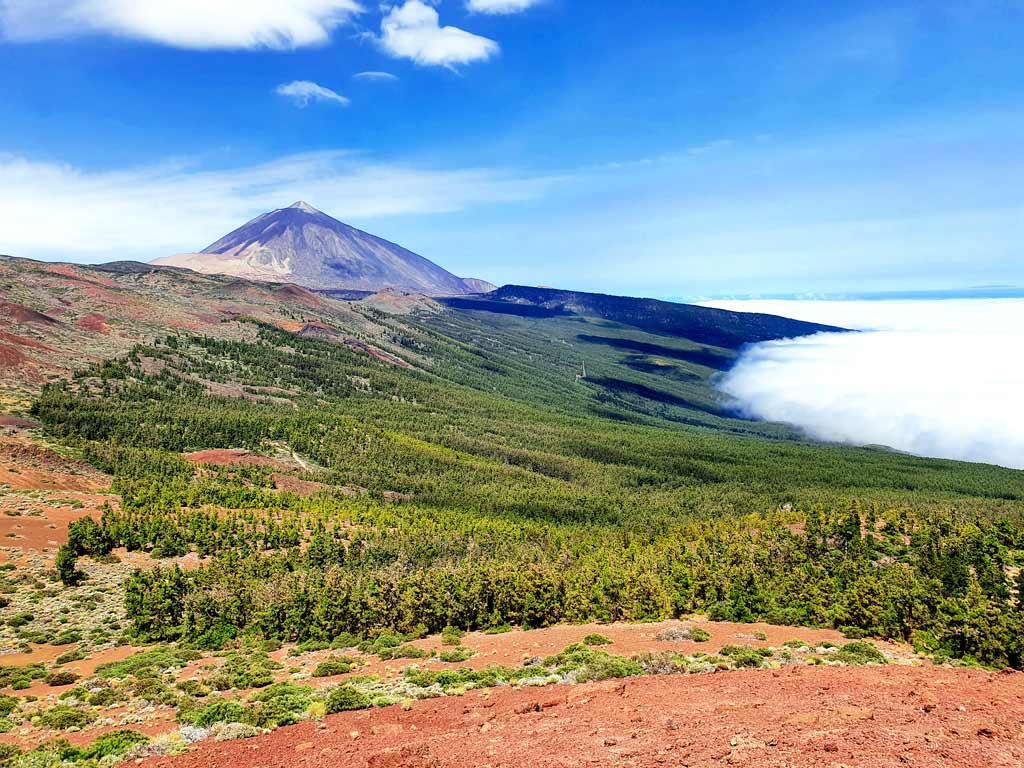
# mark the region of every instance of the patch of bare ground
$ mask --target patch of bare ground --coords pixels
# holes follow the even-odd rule
[[[489,690],[417,703],[407,710],[397,706],[328,716],[321,724],[309,722],[244,741],[203,743],[193,752],[176,757],[151,758],[142,764],[153,768],[186,768],[215,765],[225,768],[292,768],[329,765],[364,768],[619,766],[756,766],[760,768],[857,766],[861,768],[968,766],[1020,767],[1024,762],[1024,675],[925,667],[795,668],[772,671],[745,671],[695,676],[648,677],[573,686]]]

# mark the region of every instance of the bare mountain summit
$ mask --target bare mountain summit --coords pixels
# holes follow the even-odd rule
[[[487,292],[495,287],[482,280],[458,277],[423,257],[395,244],[347,225],[300,201],[291,206],[261,215],[217,241],[199,253],[181,254],[155,260],[152,264],[182,267],[209,274],[223,274],[257,280],[291,282],[313,289],[343,289],[377,291],[387,288],[399,288],[431,295],[454,295]]]

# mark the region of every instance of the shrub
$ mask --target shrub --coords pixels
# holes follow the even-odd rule
[[[106,706],[115,702],[118,698],[116,691],[112,688],[102,688],[89,695],[87,702],[93,706]]]
[[[86,759],[100,759],[110,756],[122,756],[137,745],[148,743],[149,738],[141,733],[130,730],[119,730],[100,736],[88,747],[81,750],[82,757]]]
[[[755,648],[747,646],[733,646],[729,645],[724,647],[720,650],[720,654],[731,659],[734,665],[738,667],[759,667],[763,666],[764,660],[772,655],[772,650],[764,648]]]
[[[68,670],[59,670],[50,673],[44,680],[48,685],[56,687],[61,686],[70,685],[76,682],[80,677],[78,674]]]
[[[353,665],[352,661],[343,657],[332,657],[320,663],[311,673],[315,677],[327,677],[345,674],[349,672],[353,669]]]
[[[308,686],[299,686],[289,682],[281,682],[273,685],[263,690],[251,699],[252,707],[249,717],[250,722],[259,726],[281,726],[294,724],[301,720],[312,702],[313,689]]]
[[[460,645],[459,647],[448,650],[442,651],[438,657],[442,662],[452,663],[456,663],[464,661],[475,655],[473,651]]]
[[[326,704],[326,713],[331,714],[346,711],[369,708],[372,703],[367,696],[352,686],[342,685],[332,691],[329,695]]]
[[[236,701],[226,700],[221,700],[197,709],[183,713],[179,712],[179,720],[203,728],[207,728],[218,722],[241,722],[246,719],[247,711],[245,707]]]
[[[443,628],[441,634],[442,645],[455,646],[459,646],[465,633],[460,629],[450,625]]]
[[[57,730],[64,730],[74,727],[80,728],[93,721],[93,717],[89,712],[66,705],[58,705],[41,714],[40,721],[42,725]]]
[[[674,627],[664,630],[657,635],[655,639],[662,642],[676,642],[687,641],[704,642],[710,639],[711,635],[704,629],[697,627]]]
[[[500,634],[509,632],[512,630],[512,626],[507,623],[503,623],[497,625],[486,628],[484,631],[487,634]]]
[[[887,664],[887,659],[873,644],[862,641],[854,641],[843,646],[836,652],[831,657],[846,664],[856,665],[871,664]]]
[[[583,682],[625,677],[642,674],[643,668],[636,662],[626,658],[609,654],[603,651],[594,650],[582,644],[570,645],[558,655],[550,657],[543,662],[545,666],[554,668],[558,674],[565,675],[572,673],[577,682]]]
[[[588,646],[600,646],[612,644],[613,640],[605,635],[598,633],[592,633],[587,635],[583,639],[583,643]]]
[[[406,658],[413,659],[426,658],[430,656],[431,652],[409,644],[404,644],[394,648],[388,648],[382,649],[379,653],[380,658],[385,660],[392,659],[401,659]]]
[[[19,698],[0,694],[0,717],[6,717],[18,709],[19,703]]]
[[[14,758],[21,754],[21,751],[16,745],[0,743],[0,765],[5,765]]]

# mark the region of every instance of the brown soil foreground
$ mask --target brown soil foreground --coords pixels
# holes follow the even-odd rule
[[[152,758],[142,764],[148,767],[295,768],[302,766],[342,766],[354,768],[470,768],[584,766],[755,766],[759,768],[808,767],[970,766],[1017,767],[1024,765],[1024,676],[930,667],[792,668],[775,671],[742,671],[699,676],[650,677],[583,685],[477,691],[461,696],[418,702],[408,712],[397,706],[329,716],[321,724],[305,723],[248,740],[203,743],[196,751],[176,757]]]

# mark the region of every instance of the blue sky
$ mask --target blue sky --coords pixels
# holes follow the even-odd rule
[[[333,0],[0,0],[0,253],[83,262],[155,257],[201,248],[257,213],[302,199],[354,225],[395,240],[458,273],[492,280],[660,296],[925,289],[1024,283],[1024,61],[1022,0],[957,0],[821,3],[517,0],[409,0],[390,6]]]

